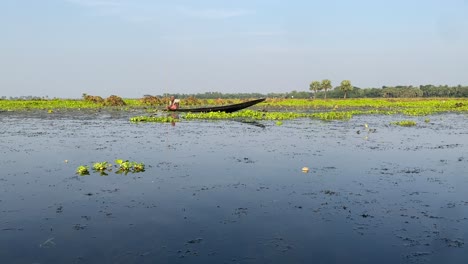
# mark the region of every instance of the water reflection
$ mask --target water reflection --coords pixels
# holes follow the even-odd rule
[[[234,121],[254,126],[261,128],[265,128],[266,126],[263,124],[257,121],[253,120],[247,120],[243,119],[237,120],[239,119],[234,119]]]
[[[171,116],[173,119],[179,119],[179,114],[177,113],[172,113]],[[175,121],[171,121],[171,125],[174,126],[176,125],[176,122]]]

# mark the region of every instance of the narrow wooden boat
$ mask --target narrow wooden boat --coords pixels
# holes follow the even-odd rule
[[[185,109],[183,108],[172,110],[169,109],[169,111],[178,112],[219,112],[217,111],[223,112],[230,113],[241,110],[245,108],[249,107],[264,101],[267,99],[265,98],[260,98],[262,99],[258,99],[245,102],[241,103],[222,106],[216,106],[200,108],[187,108]]]

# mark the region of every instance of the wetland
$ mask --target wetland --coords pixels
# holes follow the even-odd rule
[[[447,99],[422,101],[360,100],[296,100],[268,101],[251,109],[229,115],[221,113],[167,116],[157,107],[142,106],[135,102],[116,108],[108,108],[80,101],[66,103],[72,107],[58,106],[47,101],[6,107],[10,102],[0,100],[0,215],[0,259],[5,263],[347,263],[462,263],[467,259],[468,225],[468,129],[466,100]],[[90,170],[84,174],[76,173],[83,166]],[[137,117],[155,120],[133,120]],[[139,164],[138,173],[132,173]]]

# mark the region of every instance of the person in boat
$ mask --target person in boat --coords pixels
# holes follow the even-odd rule
[[[175,98],[176,97],[172,96],[171,95],[169,105],[167,107],[168,110],[175,110],[179,108],[180,101],[179,99],[175,99]]]

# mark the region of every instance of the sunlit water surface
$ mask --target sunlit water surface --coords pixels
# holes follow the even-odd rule
[[[129,114],[115,113],[82,114],[0,113],[0,263],[465,263],[468,257],[468,124],[466,115],[450,114],[411,118],[400,116],[358,116],[349,121],[325,122],[307,119],[285,121],[280,127],[271,121],[261,121],[257,124],[229,121],[208,122],[202,121],[180,122],[175,125],[150,123],[134,125],[128,121]],[[76,167],[103,161],[114,162],[115,158],[143,162],[146,166],[146,172],[126,175],[119,174],[79,176],[75,174]],[[410,119],[417,121],[417,127],[398,127],[389,122]],[[311,169],[307,174],[300,171],[304,167]]]

